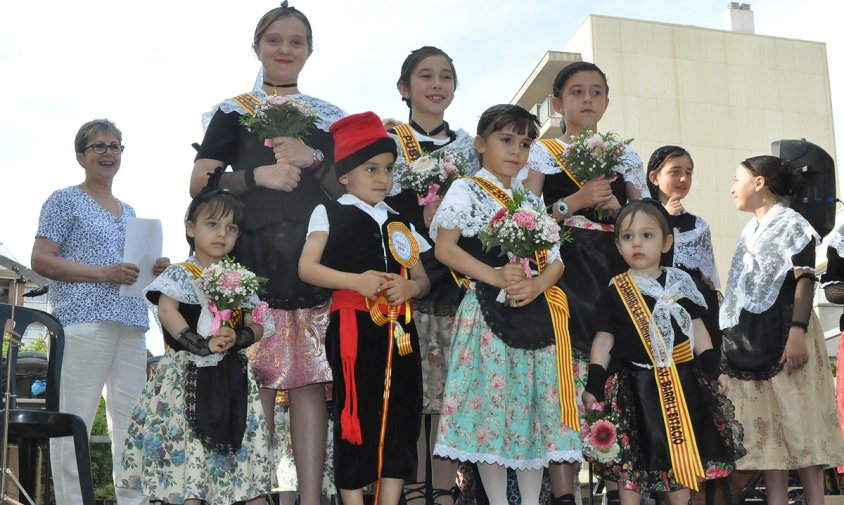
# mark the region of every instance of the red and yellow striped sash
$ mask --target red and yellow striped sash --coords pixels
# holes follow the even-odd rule
[[[654,366],[654,372],[657,383],[673,469],[677,482],[694,490],[698,491],[698,481],[705,477],[690,416],[676,366],[677,362],[691,361],[692,357],[691,345],[687,341],[682,345],[675,347],[672,354],[672,363],[670,367],[661,368]],[[641,339],[651,361],[655,366],[655,361],[651,345],[650,325],[651,313],[641,293],[629,273],[625,272],[614,277],[613,282]]]
[[[554,139],[539,139],[538,141],[551,153],[557,163],[566,175],[580,188],[583,186],[584,182],[579,180],[565,164],[563,156],[565,149],[559,142]]]
[[[394,127],[394,129],[400,140],[403,151],[408,165],[409,165],[418,159],[423,156],[421,146],[418,140],[414,134],[411,127],[407,124],[401,124]]]
[[[231,99],[241,106],[250,114],[254,114],[254,110],[260,103],[260,99],[256,96],[251,93],[245,93],[234,97]]]

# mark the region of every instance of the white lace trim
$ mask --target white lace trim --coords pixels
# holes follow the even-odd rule
[[[618,171],[624,180],[632,184],[640,193],[641,197],[649,196],[649,191],[647,187],[644,165],[640,157],[629,145],[625,145],[625,153],[623,157],[626,162],[624,166],[619,167]],[[531,169],[547,175],[559,174],[562,170],[555,158],[547,148],[541,142],[534,142],[531,148],[526,166]],[[553,139],[567,149],[568,145],[559,139]]]
[[[577,450],[553,451],[546,453],[545,457],[526,460],[507,458],[495,454],[481,453],[476,453],[465,451],[437,443],[432,454],[439,457],[474,463],[495,464],[519,471],[520,470],[535,470],[547,467],[553,462],[572,462],[582,460],[582,452]]]
[[[719,322],[722,329],[732,327],[737,324],[742,309],[758,315],[773,306],[788,271],[801,266],[793,265],[792,256],[803,250],[813,239],[819,243],[820,238],[812,226],[797,212],[778,203],[764,217],[757,227],[755,217],[750,221],[743,230],[732,259],[724,299],[721,305]],[[814,266],[808,266],[809,269],[814,270]]]
[[[338,107],[323,100],[307,95],[299,93],[300,94],[284,95],[293,101],[299,101],[312,108],[317,116],[316,127],[327,132],[331,124],[348,114]],[[203,114],[202,118],[203,130],[206,130],[213,116],[219,109],[226,113],[236,112],[241,115],[248,114],[246,110],[231,98],[229,98],[214,106],[210,111]],[[251,92],[260,98],[262,98],[268,94],[259,88]]]
[[[178,264],[171,264],[168,268],[143,290],[144,298],[149,291],[157,291],[181,303],[201,306],[201,311],[197,325],[196,332],[205,338],[209,338],[213,317],[208,308],[208,298],[198,285],[192,273],[184,267]],[[222,360],[224,355],[214,353],[207,356],[199,356],[188,352],[188,359],[198,366],[214,366]],[[273,317],[267,317],[263,325],[264,331],[264,337],[270,337],[276,332]],[[241,309],[250,310],[257,306],[260,302],[257,294],[253,294],[248,301]],[[192,256],[186,261],[202,268]]]
[[[473,175],[477,173],[480,168],[479,160],[474,147],[474,138],[461,128],[456,131],[456,140],[437,148],[436,151],[441,151],[459,154],[465,161],[469,163],[469,173],[465,175]],[[400,193],[404,189],[400,186],[399,181],[402,174],[408,167],[407,159],[404,153],[399,137],[393,134],[389,134],[392,139],[396,142],[397,156],[394,168],[394,183],[388,196],[394,196]],[[429,139],[429,137],[417,134],[417,139],[421,141]],[[431,139],[429,140],[442,140],[440,139]]]
[[[844,237],[840,228],[830,234],[829,247],[835,250],[839,257],[844,258]]]
[[[690,213],[695,219],[694,229],[680,232],[675,228],[674,237],[674,266],[680,266],[692,269],[698,269],[705,280],[711,281],[716,290],[720,289],[720,281],[716,266],[710,228],[706,222],[699,216]]]
[[[685,308],[677,302],[684,298],[706,309],[707,304],[688,273],[676,268],[661,267],[666,274],[666,279],[664,288],[655,278],[640,274],[631,270],[630,274],[642,294],[654,298],[655,302],[650,323],[650,329],[652,348],[656,366],[662,368],[670,366],[672,362],[672,355],[675,335],[672,323],[672,319],[677,323],[683,333],[689,337],[690,343],[694,347],[694,339],[691,316]]]
[[[477,236],[480,230],[487,226],[493,215],[502,208],[498,201],[478,185],[467,179],[461,179],[454,182],[443,199],[432,221],[428,235],[435,241],[440,227],[448,229],[459,229],[463,237],[472,237]],[[512,197],[513,189],[524,189],[521,183],[514,178],[510,189],[505,189],[494,175],[482,168],[476,176],[490,181]],[[535,195],[525,190],[527,196],[524,205],[534,207],[543,206],[542,201]],[[561,261],[559,247],[554,247],[549,252],[548,262]]]

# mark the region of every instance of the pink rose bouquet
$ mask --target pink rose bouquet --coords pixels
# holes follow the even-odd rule
[[[581,428],[580,433],[583,446],[583,454],[588,460],[601,463],[610,464],[618,462],[620,458],[621,449],[615,424],[612,416],[604,412],[600,404],[596,403],[581,411]]]
[[[603,176],[609,179],[616,177],[617,168],[626,166],[628,162],[624,158],[626,148],[625,145],[631,143],[634,139],[621,140],[613,133],[598,134],[586,129],[580,134],[572,136],[572,142],[563,154],[565,165],[578,180],[584,182]],[[595,212],[600,219],[608,217],[606,211],[599,210]]]
[[[232,309],[244,306],[250,298],[261,290],[267,279],[258,276],[230,258],[226,257],[218,263],[213,264],[206,268],[195,282],[208,298],[208,309],[214,317],[210,333],[215,335],[221,324],[231,324]],[[260,317],[266,318],[267,307],[261,309],[260,303],[255,309]],[[256,322],[262,323],[256,318]]]
[[[317,116],[309,105],[295,99],[277,95],[267,95],[256,107],[253,114],[241,116],[240,123],[249,131],[264,139],[264,146],[273,147],[271,139],[275,137],[301,137],[307,129],[315,125]]]
[[[408,168],[402,172],[399,178],[400,187],[415,191],[419,197],[418,201],[419,205],[426,205],[441,200],[452,183],[459,178],[467,174],[469,164],[459,154],[448,152],[443,149],[421,157],[410,164]]]
[[[528,205],[525,190],[515,189],[513,193],[513,201],[494,214],[486,228],[482,229],[478,235],[486,252],[498,246],[503,254],[509,254],[511,263],[519,262],[524,266],[526,275],[531,277],[532,273],[529,265],[533,260],[535,252],[557,246],[564,242],[571,242],[571,236],[569,230],[562,230],[558,223],[540,206],[535,208]],[[499,301],[504,302],[505,298],[499,297]]]

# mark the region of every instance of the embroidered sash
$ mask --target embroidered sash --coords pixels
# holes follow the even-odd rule
[[[413,132],[411,127],[407,124],[401,124],[394,127],[394,129],[400,140],[403,151],[408,165],[409,165],[421,157],[422,157],[422,149],[420,144]]]
[[[539,139],[538,141],[547,149],[565,174],[576,184],[579,189],[585,184],[577,178],[566,165],[563,156],[565,149],[560,143],[553,139]],[[614,232],[614,227],[612,224],[596,223],[581,215],[565,217],[563,225],[576,228],[597,230],[607,232]]]
[[[675,347],[671,366],[663,368],[654,367],[654,372],[659,392],[672,466],[678,483],[696,491],[698,490],[698,481],[705,477],[690,416],[675,363],[690,360],[691,345]],[[652,364],[655,364],[650,328],[651,313],[641,293],[629,273],[625,272],[614,277],[613,282],[641,339]]]
[[[558,389],[562,423],[574,431],[580,431],[576,401],[576,391],[574,381],[572,349],[571,339],[568,326],[569,310],[566,294],[558,286],[554,285],[545,290],[544,295],[549,307],[555,335]],[[468,177],[498,201],[504,207],[513,200],[508,194],[486,179],[475,177]],[[548,259],[547,250],[542,250],[535,253],[539,273],[547,266]]]
[[[565,149],[560,143],[553,139],[539,139],[538,141],[549,151],[564,173],[580,188],[583,186],[584,182],[579,180],[565,164],[563,156]]]
[[[254,115],[255,108],[259,105],[261,100],[258,97],[251,93],[245,93],[232,98],[232,100],[244,108],[250,115]]]

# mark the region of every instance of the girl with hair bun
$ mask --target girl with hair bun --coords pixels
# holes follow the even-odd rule
[[[628,145],[625,151],[626,164],[613,180],[602,177],[583,182],[570,175],[559,155],[568,148],[573,136],[588,130],[598,133],[598,124],[607,108],[609,87],[605,73],[594,63],[579,61],[565,66],[553,80],[551,105],[562,117],[562,136],[556,139],[543,139],[533,144],[527,165],[530,169],[524,183],[527,188],[544,199],[545,204],[551,207],[554,217],[570,228],[574,241],[560,249],[566,271],[559,284],[567,294],[571,311],[569,322],[572,344],[579,358],[575,360],[576,375],[582,388],[588,356],[595,331],[593,325],[597,299],[613,276],[627,269],[614,244],[612,233],[615,213],[628,201],[640,199],[647,191],[642,160]],[[550,474],[556,504],[571,505],[574,501],[574,461],[579,461],[579,457],[569,463],[552,465]],[[608,496],[612,503],[617,503],[617,494],[610,484]],[[610,211],[608,217],[600,219],[596,210]]]
[[[798,470],[808,505],[820,505],[824,498],[823,468],[844,462],[844,446],[838,424],[831,373],[820,324],[813,309],[815,249],[820,237],[808,221],[788,206],[788,199],[802,184],[802,178],[787,161],[771,156],[756,156],[745,160],[737,167],[731,192],[737,209],[755,214],[742,233],[732,259],[725,296],[720,311],[720,325],[723,330],[722,361],[724,371],[730,378],[728,396],[735,406],[737,420],[744,426],[744,444],[748,454],[736,462],[738,470],[764,470],[768,504],[785,505],[788,500],[788,470]]]
[[[666,254],[669,265],[682,269],[691,275],[707,304],[707,310],[703,318],[715,348],[720,350],[721,334],[718,324],[718,297],[716,290],[720,289],[720,282],[715,261],[710,228],[707,222],[701,217],[688,211],[682,202],[691,189],[693,179],[694,163],[689,152],[679,146],[667,145],[659,148],[652,153],[647,166],[647,182],[650,196],[661,203],[669,215],[674,238],[674,247]]]
[[[479,170],[472,137],[462,129],[453,130],[443,116],[453,100],[458,80],[454,63],[447,53],[437,47],[424,46],[410,52],[404,61],[396,85],[403,100],[409,108],[408,124],[393,125],[387,130],[396,141],[398,154],[394,168],[394,183],[390,195],[385,201],[396,211],[409,218],[418,232],[428,239],[428,229],[439,204],[439,200],[424,205],[418,204],[418,196],[413,190],[401,187],[401,175],[413,161],[426,154],[441,150],[457,154],[471,164],[470,175]],[[414,302],[415,320],[419,334],[423,379],[423,412],[427,417],[422,429],[426,431],[420,439],[419,454],[431,455],[426,448],[436,442],[436,428],[442,404],[451,340],[450,331],[462,294],[449,269],[436,260],[433,249],[420,255],[431,282],[430,294]],[[432,463],[432,482],[435,489],[450,489],[455,485],[455,464],[436,458]]]
[[[193,196],[206,185],[212,172],[217,185],[238,194],[244,203],[244,219],[239,240],[232,252],[237,261],[268,281],[262,300],[267,301],[278,332],[250,347],[249,356],[259,388],[267,422],[275,445],[282,446],[289,440],[295,454],[296,479],[302,505],[318,505],[321,497],[328,422],[325,385],[333,379],[324,348],[325,333],[328,323],[330,295],[328,291],[301,281],[295,267],[305,242],[308,220],[314,208],[342,192],[333,171],[333,144],[328,128],[347,113],[326,101],[299,92],[299,77],[314,49],[312,26],[304,13],[285,2],[266,12],[256,25],[251,47],[261,64],[260,76],[253,90],[225,100],[204,116],[206,129],[191,175],[190,190]],[[257,103],[271,95],[283,96],[312,110],[318,120],[299,137],[275,137],[270,146],[240,123],[241,118],[253,113]],[[279,426],[275,426],[275,406],[279,391],[285,392],[289,403],[289,430],[284,426],[287,412],[279,408]],[[280,478],[282,489],[289,490],[293,480],[285,475]],[[279,473],[286,473],[288,464],[279,465]]]

